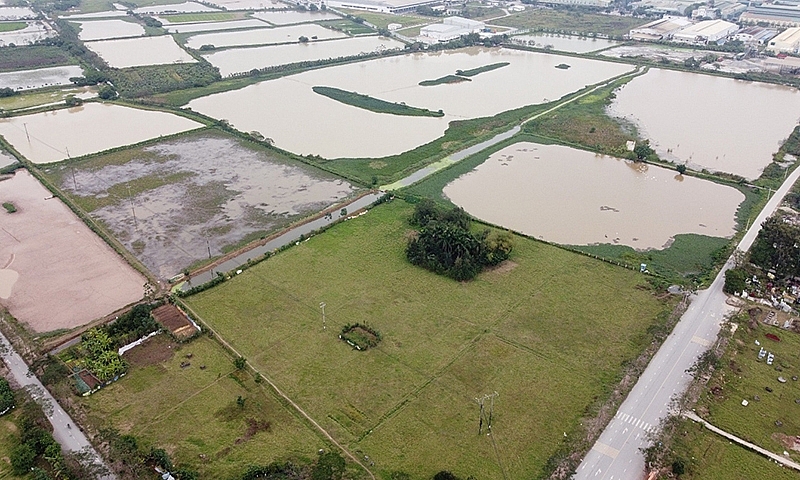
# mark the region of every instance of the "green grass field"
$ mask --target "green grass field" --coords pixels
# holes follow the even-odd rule
[[[375,31],[368,26],[354,22],[348,19],[341,19],[337,20],[326,20],[315,23],[330,28],[341,31],[349,35],[357,35],[374,33]]]
[[[800,398],[800,381],[791,380],[793,376],[800,376],[800,334],[759,323],[754,330],[748,331],[747,324],[741,325],[722,360],[722,367],[709,382],[709,389],[695,407],[700,415],[715,426],[741,437],[773,452],[781,452],[786,449],[779,441],[779,435],[797,435],[800,431],[800,405],[794,401]],[[757,360],[760,347],[754,343],[757,339],[765,349],[775,354],[775,360],[772,366],[766,365],[766,360]],[[768,333],[776,334],[782,341],[775,342],[764,337]],[[788,381],[782,384],[776,379],[781,375]],[[750,402],[747,408],[741,405],[743,398]],[[715,387],[723,387],[716,394],[712,393]],[[794,452],[794,459],[800,459],[800,453]],[[782,422],[783,426],[776,426],[776,421]],[[766,391],[766,387],[772,388],[773,392]]]
[[[796,480],[800,477],[800,473],[781,466],[756,453],[734,444],[699,425],[689,420],[683,420],[679,430],[681,434],[676,437],[672,452],[675,457],[683,459],[685,463],[686,473],[679,477],[684,480],[750,480],[760,478],[774,480]]]
[[[586,34],[596,33],[613,37],[620,37],[629,33],[630,29],[648,22],[646,20],[630,17],[614,16],[566,10],[534,9],[527,9],[523,12],[493,21],[496,25],[520,28],[526,28],[534,30]]]
[[[0,32],[9,32],[23,29],[27,26],[27,22],[0,22]]]
[[[387,28],[390,23],[399,23],[404,27],[408,27],[425,23],[428,23],[435,20],[430,18],[414,16],[385,14],[343,9],[343,11],[352,15],[363,18],[367,22],[374,25],[379,28]]]
[[[196,13],[190,13],[166,15],[161,17],[172,23],[208,22],[220,22],[236,20],[246,18],[247,14],[246,12],[200,12]]]
[[[65,51],[55,46],[33,45],[35,46],[25,46],[7,47],[0,49],[0,72],[31,69],[72,64],[77,63]]]
[[[0,109],[7,110],[12,110],[37,106],[51,103],[64,101],[65,98],[70,95],[76,95],[85,91],[85,87],[74,87],[55,90],[36,91],[29,93],[22,93],[10,97],[0,98]],[[86,87],[91,90],[96,91],[96,87]]]
[[[612,100],[615,90],[629,81],[631,76],[611,84],[526,124],[524,130],[528,133],[548,137],[569,145],[575,145],[587,150],[611,154],[622,155],[626,153],[626,141],[637,140],[637,133],[635,127],[628,125],[623,126],[618,120],[608,116],[605,109]]]
[[[12,450],[18,441],[18,428],[15,423],[18,416],[18,410],[14,410],[0,418],[0,460],[0,479],[17,479],[26,478],[13,475],[11,466],[8,459]]]
[[[135,435],[145,445],[165,448],[177,463],[197,470],[202,478],[234,478],[252,464],[266,464],[274,461],[292,459],[304,463],[314,458],[318,448],[328,448],[327,444],[288,410],[261,384],[255,383],[250,375],[236,372],[231,359],[214,340],[204,337],[182,346],[172,344],[170,350],[168,337],[160,335],[141,347],[151,352],[144,360],[130,361],[134,365],[122,380],[80,401],[90,423],[99,428],[113,427],[122,433]],[[257,432],[247,439],[248,419],[270,422],[270,430]],[[236,402],[239,395],[246,399],[243,409]],[[186,368],[179,367],[185,360],[192,364]],[[192,359],[185,358],[191,352]]]
[[[115,10],[112,4],[115,3],[110,0],[81,0],[80,4],[78,8],[81,13],[94,13],[107,11],[111,12],[111,11]]]
[[[365,216],[345,222],[248,270],[228,282],[187,299],[188,305],[316,420],[351,449],[369,456],[379,477],[390,478],[390,472],[404,471],[416,478],[429,478],[442,468],[483,479],[537,477],[568,435],[579,429],[582,416],[609,392],[609,386],[618,378],[622,364],[636,356],[649,341],[646,330],[670,306],[654,298],[642,275],[534,241],[517,237],[511,263],[467,283],[457,283],[408,264],[404,255],[411,206],[400,199],[371,209]],[[352,322],[368,323],[382,333],[383,341],[368,352],[357,352],[336,337],[341,327]],[[493,436],[478,435],[478,407],[473,398],[496,390]],[[326,302],[327,330],[323,330],[319,302]]]

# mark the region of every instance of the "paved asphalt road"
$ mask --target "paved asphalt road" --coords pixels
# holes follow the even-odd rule
[[[725,302],[727,297],[722,291],[724,272],[732,266],[733,262],[730,258],[709,288],[698,293],[673,331],[656,354],[614,417],[578,468],[574,479],[579,480],[637,480],[645,477],[644,458],[639,448],[648,447],[647,433],[653,431],[668,413],[671,402],[686,389],[691,378],[686,372],[706,349],[715,342],[722,322],[731,308]],[[766,205],[738,245],[738,250],[747,251],[753,243],[764,220],[773,213],[791,187],[800,176],[800,169],[796,169],[787,179]]]
[[[103,461],[74,422],[44,387],[35,375],[29,373],[29,367],[24,361],[14,350],[5,336],[0,333],[0,350],[2,358],[19,386],[28,389],[34,399],[41,405],[48,419],[53,426],[53,437],[62,447],[63,451],[78,451],[85,450],[90,452],[94,455],[96,464],[104,465]],[[102,476],[102,480],[113,480],[117,477],[111,475]]]

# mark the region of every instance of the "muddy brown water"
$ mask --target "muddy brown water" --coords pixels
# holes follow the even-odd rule
[[[305,24],[274,28],[261,28],[249,30],[201,34],[190,37],[186,42],[186,46],[197,49],[204,45],[210,44],[218,48],[243,45],[255,45],[289,43],[300,43],[299,37],[303,36],[312,41],[347,37],[344,33],[339,32],[314,24]]]
[[[664,248],[678,233],[694,233],[719,237],[733,236],[735,226],[734,213],[745,196],[736,189],[691,177],[677,175],[674,171],[655,166],[621,160],[559,145],[544,145],[524,142],[512,145],[497,152],[471,172],[459,177],[445,187],[444,193],[454,203],[480,219],[542,239],[562,244],[580,245],[611,243],[625,245],[638,249]]]
[[[32,162],[37,164],[54,162],[97,152],[158,137],[202,127],[199,123],[170,113],[143,110],[110,104],[88,103],[78,107],[0,119],[0,134],[20,153]]]
[[[177,44],[170,35],[156,36],[126,39],[106,40],[88,42],[84,45],[97,54],[113,68],[123,68],[139,66],[181,63],[192,63],[197,61]]]
[[[388,49],[401,49],[405,45],[397,40],[374,36],[341,39],[334,41],[242,48],[224,50],[203,56],[213,65],[219,68],[223,77],[236,73],[247,72],[251,70],[306,61],[314,61],[342,57],[346,57]]]
[[[786,139],[800,120],[800,91],[789,87],[744,81],[698,74],[652,69],[646,74],[636,78],[619,90],[610,110],[613,114],[631,121],[639,127],[641,135],[648,139],[662,158],[682,163],[688,162],[691,167],[731,173],[750,179],[757,178],[769,163],[782,141]]]
[[[584,87],[631,70],[633,66],[586,59],[506,49],[476,48],[452,51],[403,55],[321,69],[263,82],[241,89],[192,100],[189,107],[215,118],[225,118],[242,131],[258,131],[274,140],[277,146],[298,154],[314,154],[329,158],[356,157],[383,157],[404,152],[442,136],[450,121],[488,116],[524,106],[554,100]],[[445,116],[440,118],[403,116],[376,113],[341,103],[313,92],[312,87],[317,85],[330,86],[373,96],[380,99],[432,110],[443,109]],[[419,82],[499,62],[510,62],[507,66],[474,76],[470,82],[423,87]],[[567,70],[554,68],[562,62],[572,66]]]
[[[168,279],[190,265],[209,257],[222,254],[224,248],[240,242],[248,236],[266,234],[304,216],[318,211],[354,193],[355,188],[343,180],[330,177],[297,162],[278,162],[264,151],[245,147],[240,140],[218,134],[205,133],[168,141],[144,148],[126,163],[91,167],[91,163],[76,167],[74,182],[68,165],[63,167],[61,188],[78,194],[85,197],[94,196],[110,201],[104,206],[90,213],[109,227],[128,249],[159,277]],[[127,192],[127,185],[133,185],[130,198]],[[166,184],[158,179],[169,179],[171,183]]]

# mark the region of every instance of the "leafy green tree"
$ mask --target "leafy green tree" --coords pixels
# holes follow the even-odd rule
[[[684,164],[678,164],[676,167],[677,172],[682,175],[687,171],[687,166]]]
[[[773,216],[765,221],[751,249],[750,261],[765,270],[774,269],[778,276],[800,276],[800,227],[786,222],[778,216]]]
[[[4,412],[14,407],[15,405],[15,400],[14,393],[10,386],[8,382],[5,378],[0,377],[0,412]]]
[[[35,450],[28,443],[22,443],[13,448],[10,455],[10,461],[12,468],[13,474],[20,476],[27,474],[33,466],[37,455]]]
[[[655,151],[650,147],[649,140],[643,140],[645,141],[638,142],[634,148],[634,153],[639,161],[645,160],[655,154]]]
[[[239,356],[238,358],[234,359],[234,363],[233,361],[235,367],[240,370],[244,370],[246,368],[247,362],[245,357]]]
[[[103,85],[100,89],[98,95],[100,99],[106,100],[114,99],[117,95],[117,93],[113,86],[107,85]]]
[[[338,452],[329,452],[321,454],[313,467],[311,473],[311,480],[340,480],[345,470],[346,464],[344,459]]]
[[[724,293],[735,294],[746,290],[746,281],[748,274],[743,268],[733,268],[725,271],[725,280],[723,288]]]

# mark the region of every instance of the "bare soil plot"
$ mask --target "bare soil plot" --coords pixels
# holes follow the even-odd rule
[[[172,333],[176,338],[187,338],[196,333],[198,331],[188,319],[185,313],[181,311],[178,307],[172,304],[165,304],[155,309],[151,313],[155,319]]]
[[[79,205],[106,225],[134,255],[155,274],[166,279],[193,265],[229,251],[236,246],[257,239],[307,215],[317,212],[355,192],[354,188],[345,181],[221,132],[207,130],[139,148],[131,149],[52,168],[46,172],[60,188],[73,195]]]
[[[0,196],[3,202],[12,202],[17,210],[14,214],[0,211],[0,301],[19,321],[26,323],[35,332],[44,332],[80,326],[137,300],[142,297],[145,278],[133,269],[69,210],[58,198],[54,198],[38,181],[25,170],[20,170],[12,177],[0,182]]]

